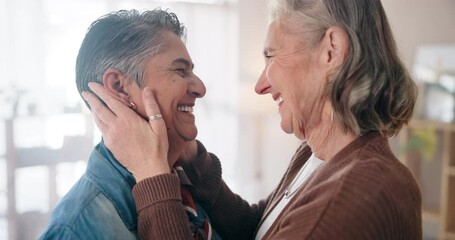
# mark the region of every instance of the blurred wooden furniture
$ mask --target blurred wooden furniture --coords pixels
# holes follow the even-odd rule
[[[422,204],[424,231],[424,239],[436,239],[455,240],[455,124],[444,123],[431,121],[413,120],[409,126],[403,129],[400,133],[397,139],[400,149],[398,149],[401,160],[407,165],[415,177],[419,184],[422,192]],[[417,144],[411,145],[419,141],[421,145]]]
[[[16,210],[16,178],[15,173],[17,169],[25,167],[40,166],[44,166],[48,167],[49,171],[48,183],[49,187],[49,209],[52,209],[58,201],[56,176],[57,174],[56,168],[57,164],[65,162],[73,162],[83,160],[87,160],[89,154],[93,147],[93,122],[90,116],[84,116],[86,119],[86,135],[65,136],[63,140],[63,144],[61,148],[55,149],[43,146],[26,148],[20,148],[15,145],[15,118],[3,120],[5,124],[5,132],[6,152],[5,156],[0,156],[6,158],[7,180],[7,205],[8,239],[12,240],[21,239],[24,234],[19,231],[19,227],[24,230],[24,226],[20,226],[20,217]],[[39,234],[43,229],[33,229],[31,226],[27,231],[38,231],[34,235]],[[33,223],[43,225],[47,225],[47,219],[45,222]]]

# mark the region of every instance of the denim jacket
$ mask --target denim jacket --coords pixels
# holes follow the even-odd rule
[[[135,183],[133,175],[120,165],[110,152],[104,145],[102,140],[94,149],[91,154],[88,163],[86,171],[80,179],[62,199],[53,211],[47,229],[39,239],[123,239],[121,240],[137,239],[137,216],[135,204],[132,195],[132,189]]]

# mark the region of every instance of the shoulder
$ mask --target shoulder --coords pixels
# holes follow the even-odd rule
[[[419,193],[419,189],[413,176],[406,166],[400,162],[390,149],[388,139],[377,134],[370,134],[358,139],[339,154],[327,162],[327,169],[333,173],[328,177],[335,178],[342,183],[342,187],[347,191],[354,191],[358,190],[365,194],[383,193],[398,194],[395,190],[400,189],[402,193],[409,191],[408,193]]]
[[[397,194],[418,194],[420,191],[414,177],[406,166],[398,160],[394,154],[390,150],[388,146],[383,146],[380,144],[370,144],[356,154],[349,157],[350,164],[346,168],[346,179],[352,182],[359,181],[359,187],[363,187],[370,189],[367,191],[373,193],[377,191],[382,193]]]
[[[107,221],[111,222],[113,218],[119,218],[116,210],[113,204],[100,190],[97,186],[89,181],[84,175],[61,200],[52,212],[49,222],[49,225],[44,236],[59,236],[58,239],[68,239],[67,238],[62,235],[74,236],[75,237],[67,237],[70,239],[77,239],[86,232],[94,231],[102,226]],[[60,230],[63,235],[59,234]]]
[[[135,235],[134,232],[130,231],[121,217],[113,203],[100,191],[90,191],[90,194],[77,194],[65,196],[52,213],[48,228],[43,236],[47,239],[108,239],[112,238],[117,239],[134,239]],[[72,236],[67,238],[66,236]]]
[[[40,237],[39,240],[63,239],[74,240],[82,240],[83,238],[77,234],[77,233],[67,226],[63,225],[52,225],[54,226],[50,226]]]
[[[386,239],[393,238],[394,233],[401,236],[413,236],[419,232],[421,219],[420,215],[421,201],[420,192],[411,174],[402,174],[406,172],[402,165],[398,163],[387,163],[385,159],[377,158],[353,160],[326,179],[322,179],[301,196],[302,202],[300,215],[294,215],[294,219],[302,215],[304,209],[306,217],[314,216],[309,235],[313,239],[382,239],[382,235]],[[413,239],[405,237],[402,239]]]
[[[330,159],[318,168],[289,210],[288,221],[282,221],[287,224],[294,223],[311,239],[381,239],[381,234],[418,233],[419,229],[421,201],[420,191],[412,175],[406,167],[398,161],[394,155],[388,150],[387,145],[367,142],[363,144],[357,144],[362,147],[349,149],[342,157]]]
[[[352,158],[349,163],[339,170],[338,176],[334,175],[333,182],[336,187],[328,187],[327,190],[333,190],[330,202],[324,215],[322,221],[329,222],[337,218],[341,225],[345,223],[360,231],[367,222],[372,234],[377,234],[382,231],[388,233],[395,231],[407,231],[412,232],[418,228],[418,222],[420,217],[421,197],[419,188],[414,178],[407,168],[394,157],[390,157],[386,155],[373,155],[367,156],[358,155]],[[406,226],[401,229],[394,229],[398,226]]]
[[[75,220],[75,219],[86,207],[91,205],[96,197],[98,197],[101,192],[98,187],[89,180],[85,174],[77,182],[70,190],[59,202],[52,212],[50,223],[56,218],[59,218],[60,221],[71,222]]]
[[[415,179],[411,173],[393,154],[388,148],[384,148],[379,145],[369,144],[363,148],[356,152],[348,156],[343,160],[344,164],[340,164],[336,172],[332,177],[336,178],[341,183],[339,191],[354,196],[364,196],[363,199],[372,201],[386,198],[390,201],[400,201],[404,199],[411,201],[418,201],[420,198],[420,191]]]

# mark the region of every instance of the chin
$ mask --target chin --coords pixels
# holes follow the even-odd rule
[[[304,134],[303,134],[299,132],[295,132],[293,133],[295,137],[296,136],[299,140],[305,141],[306,140]]]
[[[282,121],[281,123],[281,127],[284,132],[288,134],[292,134],[293,133],[292,128],[288,126]]]
[[[195,139],[196,139],[198,133],[197,128],[194,128],[193,130],[185,132],[181,132],[177,134],[181,137],[179,138],[181,138],[186,141],[191,141]]]

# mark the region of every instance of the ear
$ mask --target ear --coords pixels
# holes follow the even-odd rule
[[[103,77],[103,84],[105,88],[111,96],[120,101],[124,103],[125,105],[130,106],[131,104],[131,96],[129,92],[127,87],[129,83],[128,78],[122,73],[118,70],[114,68],[109,68],[104,72]]]
[[[343,63],[346,58],[349,51],[349,43],[347,35],[343,29],[339,27],[330,27],[326,32],[324,37],[322,41],[323,46],[322,51],[323,56],[322,57],[323,62],[331,67],[337,67]]]

